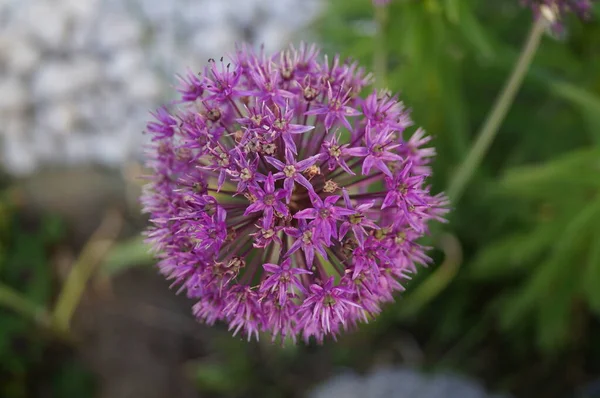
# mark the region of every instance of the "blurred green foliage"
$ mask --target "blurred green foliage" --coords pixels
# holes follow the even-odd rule
[[[93,385],[89,374],[74,363],[69,356],[54,352],[57,346],[40,330],[27,318],[8,309],[0,307],[0,396],[8,398],[17,398],[50,394],[54,396],[89,396]],[[0,198],[0,283],[18,292],[26,299],[42,308],[46,308],[54,294],[53,271],[49,261],[51,250],[64,236],[64,225],[58,217],[50,215],[39,218],[26,216],[15,203],[8,191],[3,191]],[[61,360],[53,364],[57,357]],[[38,391],[41,387],[45,392]]]
[[[511,289],[504,289],[488,303],[503,327],[510,329],[520,324],[535,323],[538,331],[536,341],[543,349],[558,349],[568,344],[571,312],[578,301],[585,310],[597,310],[600,283],[597,247],[600,221],[600,153],[597,146],[600,129],[600,27],[596,21],[586,25],[567,17],[569,35],[560,42],[549,36],[544,39],[531,71],[497,138],[463,201],[455,205],[448,229],[458,237],[465,250],[465,266],[447,294],[467,280],[471,283],[510,283]],[[433,135],[438,157],[435,164],[434,185],[441,191],[462,159],[512,67],[530,24],[531,13],[514,2],[498,2],[459,0],[396,0],[389,6],[385,31],[388,66],[387,84],[411,107],[414,120]],[[323,38],[328,48],[356,58],[368,66],[373,58],[373,10],[370,2],[359,0],[333,0],[321,25]]]
[[[569,15],[564,20],[568,33],[561,39],[546,35],[522,87],[492,147],[460,203],[455,203],[446,230],[460,241],[465,258],[454,280],[430,303],[407,318],[402,306],[441,263],[421,272],[398,303],[384,311],[380,324],[365,331],[381,336],[396,325],[409,325],[426,333],[426,347],[452,347],[449,357],[467,367],[469,356],[494,339],[504,351],[501,358],[515,369],[538,360],[551,366],[570,354],[598,352],[598,342],[591,337],[598,329],[600,293],[600,22],[600,4],[596,4],[594,20],[584,23]],[[434,165],[433,183],[436,190],[446,190],[449,178],[462,160],[516,60],[531,24],[531,13],[514,1],[460,0],[394,0],[388,8],[385,35],[387,55],[387,85],[412,108],[413,119],[433,136],[438,156]],[[353,57],[370,69],[375,55],[374,10],[369,0],[333,0],[318,26],[326,51]],[[506,377],[507,386],[514,387],[514,378]],[[584,354],[586,364],[599,365]]]

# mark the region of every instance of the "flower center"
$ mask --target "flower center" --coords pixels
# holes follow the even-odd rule
[[[308,230],[303,233],[303,238],[302,236],[303,243],[307,245],[311,244],[312,240],[312,231]]]
[[[263,200],[263,203],[268,206],[272,206],[274,204],[275,200],[275,196],[271,194],[266,194]]]
[[[406,195],[408,188],[406,184],[404,183],[403,183],[398,186],[398,193],[399,191],[402,195]]]
[[[273,143],[269,143],[267,144],[263,144],[262,146],[262,150],[265,154],[270,155],[274,155],[277,148],[275,144]]]
[[[250,119],[253,124],[257,127],[260,126],[260,125],[262,121],[262,116],[258,115],[253,115]]]
[[[309,86],[308,86],[304,88],[303,93],[304,99],[309,102],[314,100],[317,96],[319,92],[316,88]]]
[[[334,145],[329,149],[329,153],[332,157],[337,159],[338,158],[341,156],[341,149],[339,145]]]
[[[406,233],[404,232],[398,232],[396,235],[395,239],[395,243],[399,245],[403,243],[405,243],[404,242],[406,238]]]
[[[247,168],[243,168],[240,174],[241,181],[248,181],[252,179],[252,172]]]
[[[339,111],[342,107],[342,102],[338,99],[332,99],[330,103],[331,109],[335,111]]]
[[[273,124],[273,127],[278,130],[281,131],[285,129],[287,124],[286,121],[280,118],[281,119],[277,119]]]
[[[361,214],[354,214],[349,216],[349,221],[353,224],[360,224],[363,218],[363,215]]]
[[[336,300],[330,295],[329,294],[325,296],[323,300],[323,304],[327,306],[333,306],[336,304]]]
[[[284,173],[286,177],[290,178],[294,176],[296,172],[296,170],[294,166],[292,165],[288,165],[283,168],[283,173]]]
[[[284,80],[290,80],[292,79],[294,75],[294,71],[293,69],[288,67],[289,68],[282,68],[281,71],[281,76],[282,76]]]
[[[330,216],[331,212],[329,209],[325,208],[321,208],[319,211],[319,214],[321,218],[326,219]]]

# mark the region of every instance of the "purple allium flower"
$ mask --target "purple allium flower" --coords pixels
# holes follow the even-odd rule
[[[416,265],[430,262],[418,240],[426,233],[429,220],[443,221],[449,203],[442,194],[432,195],[426,180],[431,171],[428,164],[435,154],[423,129],[408,133],[412,122],[403,104],[385,92],[360,96],[371,84],[371,76],[351,61],[342,62],[338,56],[319,62],[317,47],[301,45],[299,49],[291,48],[271,57],[241,47],[233,56],[231,65],[212,61],[200,76],[188,73],[178,88],[180,95],[170,111],[161,107],[146,128],[153,140],[148,149],[149,182],[141,199],[152,224],[146,233],[157,254],[159,270],[196,301],[192,312],[208,324],[224,320],[234,332],[257,337],[259,332],[268,332],[275,338],[315,337],[318,341],[372,318],[416,270]]]
[[[556,33],[560,34],[564,29],[560,21],[562,15],[571,12],[576,14],[583,19],[587,19],[590,17],[594,0],[521,0],[521,3],[526,6],[531,7],[536,17],[543,16],[550,19],[549,21],[552,25],[552,30]],[[544,15],[547,13],[551,15]]]

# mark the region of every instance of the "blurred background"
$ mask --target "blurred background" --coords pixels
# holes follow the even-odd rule
[[[157,397],[550,397],[600,398],[600,8],[597,4],[589,23],[566,17],[564,35],[546,34],[530,71],[492,147],[443,229],[440,248],[433,251],[434,263],[415,278],[394,305],[388,305],[376,321],[325,345],[277,346],[265,339],[251,344],[232,337],[222,325],[211,328],[194,322],[189,301],[173,292],[157,272],[139,235],[146,221],[139,208],[145,124],[152,109],[174,98],[175,73],[201,70],[209,57],[220,58],[244,41],[271,52],[301,40],[319,43],[326,52],[357,58],[367,69],[373,66],[376,25],[371,0],[0,0],[0,397],[152,398]],[[515,0],[393,0],[386,10],[385,41],[388,86],[413,109],[413,119],[433,136],[437,154],[432,182],[435,192],[445,190],[516,60],[531,23],[531,13]]]

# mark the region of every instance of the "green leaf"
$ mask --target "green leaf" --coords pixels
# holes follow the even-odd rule
[[[595,148],[586,148],[570,152],[563,156],[539,165],[515,167],[507,171],[504,176],[499,182],[500,187],[508,193],[533,198],[550,198],[557,193],[563,194],[567,192],[572,195],[574,189],[589,188],[600,188],[600,151]]]
[[[551,92],[573,103],[581,112],[587,123],[589,132],[596,145],[600,147],[600,97],[584,89],[564,81],[549,80],[548,83]]]
[[[45,242],[51,244],[57,242],[64,237],[65,227],[63,220],[59,216],[55,215],[46,215],[42,220],[41,234]]]
[[[114,275],[123,272],[132,267],[141,266],[152,264],[154,260],[149,247],[144,241],[144,237],[140,236],[117,244],[113,248],[108,254],[106,259],[102,267],[102,270],[109,275]]]
[[[196,383],[201,390],[222,393],[228,393],[230,394],[238,390],[240,386],[236,383],[232,382],[231,371],[226,365],[210,362],[212,363],[200,364],[197,365],[195,375]]]
[[[584,292],[591,308],[600,317],[600,229],[594,234],[590,244],[591,248],[589,253],[585,270],[582,274]]]
[[[548,351],[552,351],[566,343],[569,338],[569,329],[572,321],[571,316],[573,306],[573,302],[578,290],[580,278],[576,269],[572,269],[567,272],[561,272],[554,282],[546,297],[539,297],[537,303],[538,310],[537,317],[538,324],[537,343],[542,350]]]
[[[493,58],[495,54],[486,30],[479,22],[471,9],[463,5],[459,7],[460,17],[460,24],[458,25],[462,32],[465,39],[469,41],[472,46],[486,59]]]
[[[444,3],[446,14],[447,19],[454,24],[460,24],[460,20],[461,0],[445,0]]]
[[[521,233],[515,233],[501,240],[489,244],[479,252],[469,267],[471,277],[481,280],[487,280],[499,278],[522,270],[547,251],[551,244],[557,240],[563,230],[563,223],[543,223],[536,227],[533,231]]]
[[[558,305],[557,300],[561,297],[553,297],[556,289],[564,286],[563,281],[569,278],[570,274],[578,271],[564,265],[576,263],[585,243],[584,237],[589,235],[590,231],[596,224],[600,215],[600,201],[595,201],[584,207],[574,219],[566,226],[564,234],[560,237],[551,249],[546,261],[537,268],[535,273],[510,301],[502,313],[500,318],[502,326],[506,328],[511,328],[533,309],[536,304],[547,305]],[[547,297],[552,297],[552,301],[547,301]]]
[[[470,127],[468,121],[468,116],[461,84],[462,76],[460,75],[458,62],[451,59],[447,59],[443,66],[441,64],[438,72],[442,77],[442,81],[444,94],[441,99],[445,120],[444,127],[448,129],[449,141],[457,160],[464,158],[468,151],[468,144]]]

